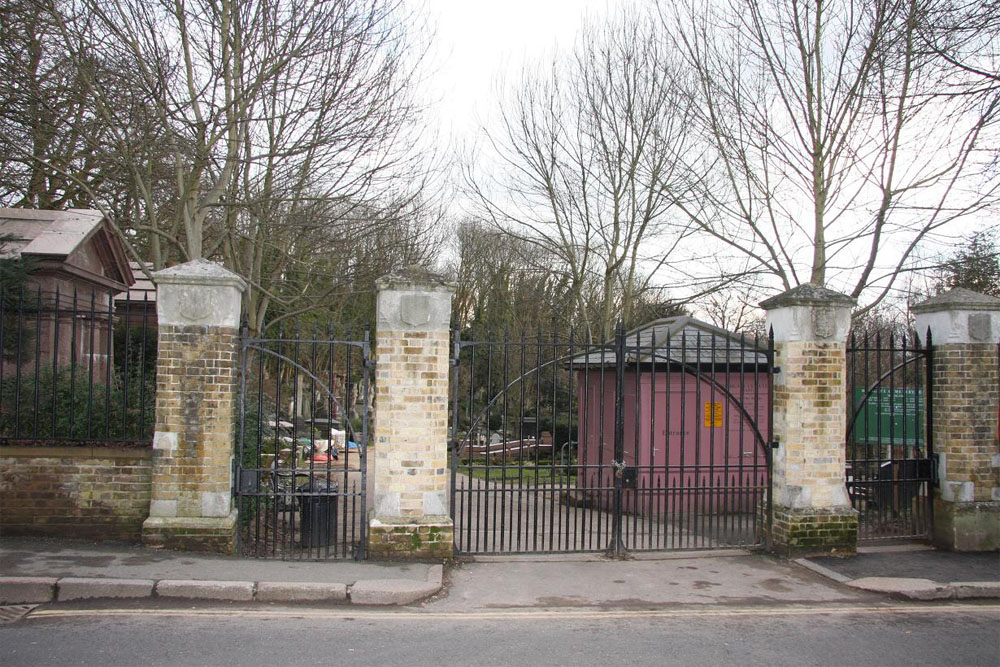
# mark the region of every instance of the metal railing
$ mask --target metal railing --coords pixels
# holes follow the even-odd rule
[[[487,335],[464,341],[455,333],[452,399],[452,514],[458,553],[625,552],[757,545],[764,539],[770,463],[771,381],[773,350],[770,340],[751,339],[678,317],[627,333],[620,329],[613,343],[595,344],[543,335]]]
[[[26,286],[14,289],[0,287],[0,442],[26,441],[49,442],[149,442],[152,438],[154,427],[156,344],[156,321],[154,301],[147,293],[141,300],[109,290],[48,291],[39,286]]]
[[[239,423],[236,446],[236,503],[240,514],[239,532],[240,552],[246,557],[312,560],[339,558],[364,559],[367,536],[366,471],[370,393],[369,332],[335,331],[331,328],[272,327],[256,338],[243,326],[241,349]]]
[[[847,351],[848,386],[847,453],[846,486],[854,508],[859,512],[859,540],[866,541],[929,536],[933,523],[931,488],[934,482],[933,444],[928,421],[932,397],[931,354],[931,335],[929,330],[924,345],[914,335],[876,334],[860,337],[852,334]]]

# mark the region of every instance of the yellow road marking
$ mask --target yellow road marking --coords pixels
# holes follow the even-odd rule
[[[182,617],[232,617],[311,619],[346,619],[469,620],[602,619],[678,618],[760,616],[861,615],[983,614],[1000,614],[1000,605],[936,605],[878,606],[819,606],[784,608],[753,607],[698,609],[626,610],[596,610],[562,609],[459,612],[397,611],[380,611],[354,608],[336,609],[283,609],[279,610],[225,609],[153,609],[35,610],[27,619],[47,618],[137,616]]]

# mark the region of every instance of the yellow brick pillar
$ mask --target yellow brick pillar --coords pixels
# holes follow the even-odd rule
[[[369,524],[368,554],[374,558],[448,558],[453,554],[454,533],[449,511],[448,436],[448,415],[451,301],[455,285],[419,267],[412,267],[378,281],[375,357],[374,454],[369,456],[369,476],[374,488],[374,503]]]
[[[773,496],[771,546],[774,551],[787,556],[829,553],[852,553],[856,550],[858,517],[850,502],[845,486],[847,397],[846,372],[846,343],[854,299],[819,286],[805,284],[761,303],[775,338],[775,364],[781,370],[774,376],[773,425],[777,448],[773,450],[772,491]]]
[[[232,501],[232,472],[235,382],[239,351],[239,322],[242,294],[246,287],[244,279],[206,260],[197,260],[154,273],[157,290],[158,336],[156,422],[153,445],[152,484],[149,516],[142,525],[142,539],[146,545],[184,550],[230,553],[234,550],[237,517]]]
[[[913,306],[918,335],[924,336],[929,328],[932,339],[931,387],[928,393],[929,435],[938,458],[938,483],[933,500],[935,542],[940,546],[958,551],[990,551],[1000,548],[1000,446],[998,442],[998,412],[1000,408],[1000,382],[998,352],[1000,341],[1000,299],[957,288]]]

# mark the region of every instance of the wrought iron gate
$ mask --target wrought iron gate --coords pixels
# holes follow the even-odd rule
[[[933,509],[931,493],[935,473],[930,410],[933,389],[931,335],[928,330],[925,346],[915,337],[875,334],[860,337],[852,333],[847,351],[847,364],[849,383],[847,436],[847,488],[854,507],[859,513],[859,540],[866,541],[930,536],[933,526]]]
[[[464,341],[455,333],[452,399],[452,512],[457,552],[465,554],[598,551],[618,555],[627,551],[718,548],[761,544],[767,535],[771,460],[771,373],[773,369],[773,342],[736,335],[685,316],[659,320],[628,333],[619,327],[613,344],[597,345],[542,336]]]
[[[250,337],[245,327],[242,333],[239,423],[234,491],[239,514],[239,542],[244,556],[287,559],[364,558],[367,537],[366,508],[366,450],[369,434],[369,332],[357,341],[349,330],[339,338],[333,330],[302,335],[298,329],[289,334],[278,328],[271,337]]]

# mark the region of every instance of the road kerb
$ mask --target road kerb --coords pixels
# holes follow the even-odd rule
[[[805,558],[801,558],[793,561],[797,564],[807,569],[839,583],[847,583],[851,581],[850,578],[835,571]]]
[[[329,601],[342,602],[347,600],[347,585],[342,583],[290,582],[258,582],[256,588],[256,600],[263,602],[306,602]]]
[[[207,599],[231,601],[252,601],[254,596],[255,583],[251,581],[222,581],[200,580],[159,580],[156,585],[155,590],[158,597],[176,598]]]
[[[156,581],[144,579],[86,578],[64,577],[58,580],[57,589],[57,600],[62,601],[103,598],[136,598],[151,597]]]
[[[978,598],[993,599],[1000,599],[1000,582],[996,581],[985,581],[981,582],[953,582],[948,585],[954,590],[956,599],[974,599]]]
[[[54,598],[57,578],[53,577],[0,577],[0,604],[50,603]]]
[[[848,586],[859,589],[899,596],[909,599],[926,601],[950,599],[955,596],[955,592],[950,585],[934,582],[928,579],[914,578],[872,577],[865,577],[846,582]]]

